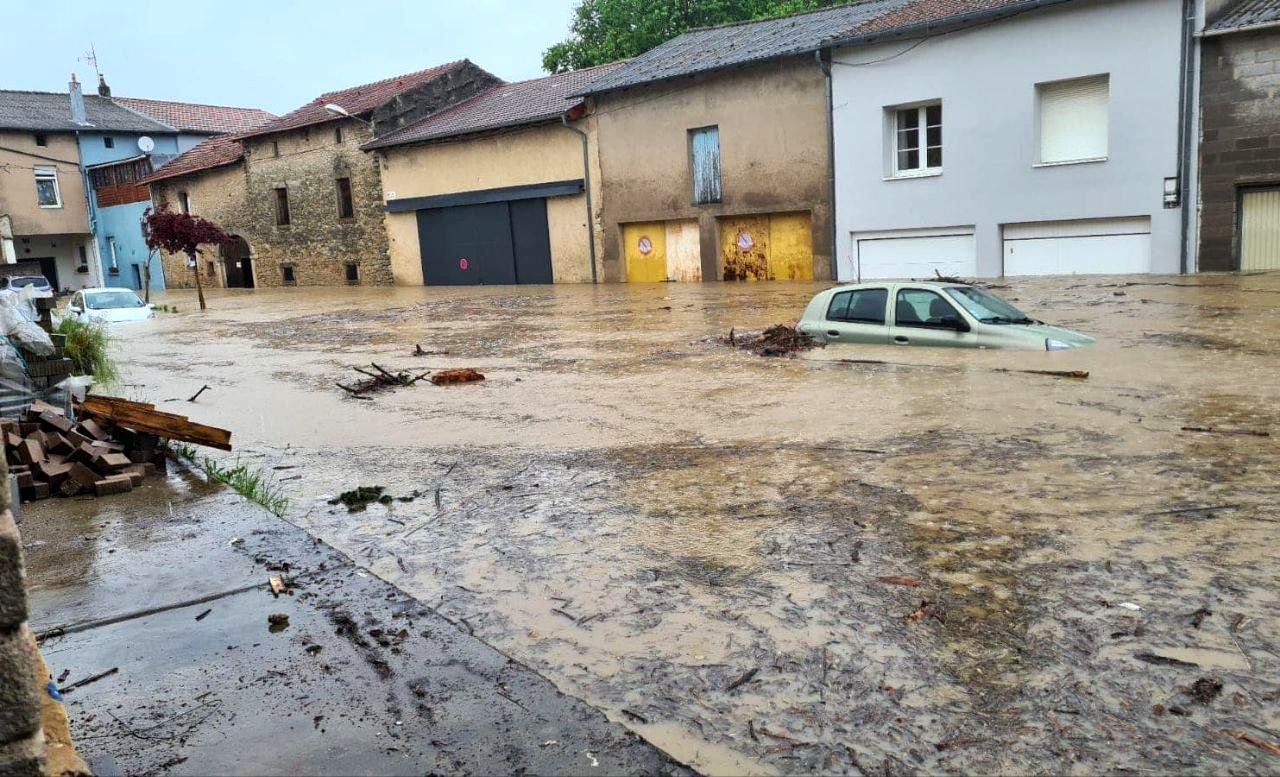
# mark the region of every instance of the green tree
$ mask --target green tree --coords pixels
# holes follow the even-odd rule
[[[580,0],[574,14],[568,39],[552,46],[543,53],[543,66],[549,73],[560,73],[634,57],[691,29],[748,20],[776,17],[809,10],[846,4],[852,0]]]

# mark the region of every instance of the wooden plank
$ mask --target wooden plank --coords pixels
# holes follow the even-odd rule
[[[231,431],[193,422],[184,416],[155,410],[154,405],[133,402],[111,397],[88,396],[81,405],[83,411],[109,420],[118,425],[140,432],[152,433],[165,438],[231,451]]]

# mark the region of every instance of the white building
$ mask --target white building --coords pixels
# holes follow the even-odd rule
[[[844,280],[942,275],[980,277],[1082,273],[1175,273],[1187,267],[1180,191],[1187,149],[1183,142],[1184,0],[1026,0],[993,4],[968,2],[976,11],[928,23],[852,32],[832,49],[832,95],[838,278]],[[934,0],[938,6],[957,5],[956,0]]]

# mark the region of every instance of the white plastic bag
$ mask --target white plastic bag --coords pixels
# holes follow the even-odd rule
[[[49,335],[34,322],[34,307],[28,298],[21,295],[12,294],[0,296],[0,329],[16,346],[36,355],[46,357],[54,354],[54,347]],[[26,307],[30,307],[31,317],[27,316]]]

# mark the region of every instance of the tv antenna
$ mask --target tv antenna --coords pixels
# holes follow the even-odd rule
[[[78,57],[77,61],[86,63],[92,66],[97,76],[101,77],[101,72],[98,66],[98,60],[95,49],[93,44],[91,43],[90,49],[82,57]]]

